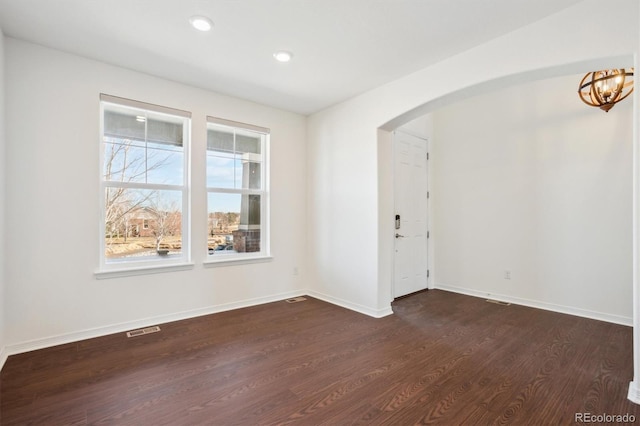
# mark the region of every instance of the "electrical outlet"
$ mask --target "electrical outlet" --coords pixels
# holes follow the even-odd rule
[[[510,280],[511,278],[511,271],[507,270],[505,270],[504,273],[504,279],[506,280]]]

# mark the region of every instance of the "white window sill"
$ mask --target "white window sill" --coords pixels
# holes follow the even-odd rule
[[[97,271],[93,275],[98,279],[105,279],[152,274],[194,269],[194,263],[176,263],[174,264],[170,264],[151,266],[145,266],[129,268]]]
[[[273,260],[272,256],[265,255],[249,257],[227,257],[224,255],[217,255],[220,257],[215,259],[208,258],[208,259],[202,262],[205,267],[217,267],[237,265],[241,264],[245,264],[260,263],[269,262]],[[209,257],[216,256],[214,255]]]

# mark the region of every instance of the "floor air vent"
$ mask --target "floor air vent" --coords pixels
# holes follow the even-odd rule
[[[156,326],[151,326],[153,327],[149,327],[141,329],[129,331],[126,333],[128,338],[129,337],[134,337],[152,333],[161,332],[160,327]]]
[[[511,303],[500,301],[492,299],[487,299],[486,302],[497,304],[503,306],[510,306],[511,304]]]
[[[301,297],[296,297],[284,300],[288,303],[294,303],[301,302],[307,300],[305,297],[299,296]]]

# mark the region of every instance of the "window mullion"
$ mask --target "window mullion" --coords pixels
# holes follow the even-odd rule
[[[148,183],[148,174],[149,170],[148,157],[148,121],[149,121],[147,116],[145,113],[144,128],[144,146],[145,158],[144,156],[145,162],[145,183]]]
[[[265,194],[265,190],[261,189],[241,189],[223,188],[219,188],[207,187],[207,193],[220,193],[233,194],[237,194],[244,195],[242,194],[253,195],[261,195]]]
[[[135,189],[160,190],[169,190],[182,191],[186,190],[186,187],[181,185],[157,184],[150,183],[132,182],[106,181],[103,181],[103,185],[106,187],[120,188]]]

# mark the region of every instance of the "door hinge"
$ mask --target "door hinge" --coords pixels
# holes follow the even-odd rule
[[[431,198],[430,197],[430,192],[427,192],[427,199]]]
[[[429,160],[429,154],[427,151],[426,156],[427,160]]]
[[[430,271],[428,270],[427,270],[427,277],[428,279],[430,275]]]
[[[430,234],[428,230],[427,233],[427,238],[430,238]]]

